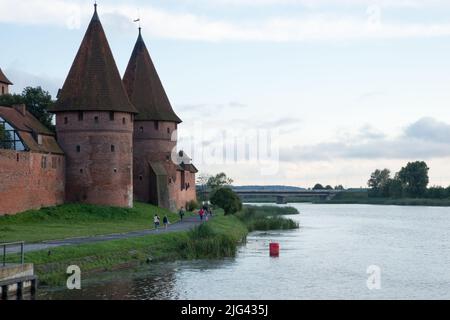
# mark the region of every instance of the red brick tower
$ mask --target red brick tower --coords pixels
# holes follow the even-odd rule
[[[124,87],[95,6],[95,11],[67,78],[55,104],[51,111],[56,113],[56,126],[58,141],[66,155],[66,201],[123,207],[133,207],[133,160],[132,151],[134,114],[138,112],[130,102]]]
[[[166,93],[141,35],[141,29],[139,29],[139,35],[123,79],[124,84],[130,100],[140,113],[135,117],[134,134],[134,191],[136,199],[174,210],[186,204],[179,201],[181,193],[186,190],[181,172],[184,168],[173,163],[171,153],[177,149],[177,142],[173,135],[181,121],[174,111]],[[194,190],[195,185],[191,185]]]

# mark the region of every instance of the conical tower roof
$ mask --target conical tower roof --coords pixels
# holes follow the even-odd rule
[[[124,76],[123,82],[131,102],[137,109],[139,113],[135,119],[139,121],[164,121],[180,123],[183,121],[176,115],[173,109],[159,77],[143,39],[141,33],[141,29],[139,29],[139,35]]]
[[[12,83],[5,75],[1,69],[0,67],[0,83],[3,83],[8,85],[12,85]]]
[[[111,111],[137,113],[136,109],[130,102],[124,87],[116,64],[109,45],[95,6],[95,11],[86,33],[80,47],[57,101],[50,111],[56,112],[71,111]]]

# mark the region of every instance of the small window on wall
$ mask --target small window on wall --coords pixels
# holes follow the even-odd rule
[[[141,174],[139,177],[140,182],[141,181],[143,180],[143,176]]]
[[[42,169],[46,169],[47,167],[47,157],[43,156],[41,159],[41,167]]]
[[[68,117],[64,117],[64,124],[68,124]]]
[[[108,117],[110,117],[110,121],[114,121],[115,119],[115,113],[114,112],[110,112],[110,116]]]
[[[125,116],[122,120],[123,125],[126,125],[126,119]]]
[[[97,125],[99,122],[99,117],[97,116],[94,118],[94,121]]]
[[[170,134],[171,134],[171,132],[170,128],[167,128],[167,133]]]
[[[111,145],[111,152],[115,152],[115,146],[113,145]]]
[[[81,152],[81,146],[77,145],[79,146],[76,146],[76,150],[78,154],[79,153]]]
[[[144,128],[142,127],[140,127],[139,130],[140,133],[143,133],[144,132]]]
[[[2,86],[2,95],[5,94],[5,88],[6,87]]]
[[[78,115],[78,121],[83,121],[84,119],[84,113],[83,112],[79,112]]]
[[[155,130],[159,130],[159,122],[157,121],[154,122]]]
[[[185,173],[183,170],[181,173],[181,188],[182,192],[184,190],[186,185],[185,177]]]

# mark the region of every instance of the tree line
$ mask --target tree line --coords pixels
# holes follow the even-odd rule
[[[369,197],[398,198],[418,198],[441,199],[445,199],[450,198],[450,187],[445,188],[440,186],[436,186],[428,187],[429,183],[429,168],[425,161],[418,161],[414,162],[410,162],[398,172],[392,176],[390,169],[375,170],[371,175],[368,181],[369,191]]]

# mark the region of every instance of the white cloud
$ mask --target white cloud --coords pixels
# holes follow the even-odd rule
[[[197,15],[189,12],[184,13],[174,12],[149,5],[144,5],[140,10],[143,26],[148,34],[161,38],[208,41],[251,41],[290,42],[303,41],[334,41],[368,39],[392,39],[401,38],[450,36],[450,23],[408,23],[392,22],[370,23],[372,18],[365,16],[365,11],[359,16],[347,16],[328,14],[304,14],[300,17],[281,18],[276,16],[254,20],[248,19],[244,22],[237,22]],[[85,24],[92,14],[91,1],[45,0],[34,0],[15,2],[8,0],[0,0],[0,11],[9,13],[0,15],[0,23],[7,23],[31,25],[52,25],[69,28],[79,28]],[[129,28],[133,28],[132,20],[136,18],[137,10],[135,5],[127,4],[105,4],[98,9],[106,25],[117,28],[116,21],[130,21]],[[387,6],[416,6],[445,5],[444,1],[421,1],[417,0],[401,1],[363,1],[365,5],[377,4]],[[305,5],[324,4],[342,4],[342,1],[323,0],[318,2],[305,0],[297,1],[282,0],[286,3],[297,3]],[[253,3],[265,4],[274,3],[274,0],[261,0]],[[343,3],[352,4],[361,3],[360,1],[348,0]],[[235,2],[238,0],[215,0],[225,2]]]
[[[301,146],[297,146],[290,148],[283,148],[280,153],[281,161],[290,162],[300,162],[305,161],[318,162],[322,161],[331,162],[337,159],[353,159],[366,160],[389,159],[431,159],[446,158],[450,157],[450,125],[436,120],[432,118],[423,118],[405,128],[403,134],[394,138],[390,138],[378,132],[370,127],[364,127],[350,139],[343,141],[325,142],[314,145]]]

